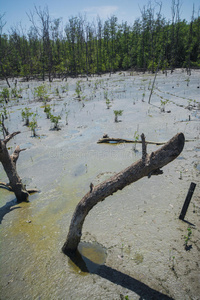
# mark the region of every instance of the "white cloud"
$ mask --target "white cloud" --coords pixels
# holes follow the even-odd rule
[[[115,12],[119,10],[118,6],[95,6],[91,7],[88,7],[82,10],[83,12],[92,17],[96,17],[98,15],[102,18],[106,18],[114,14],[115,14]]]

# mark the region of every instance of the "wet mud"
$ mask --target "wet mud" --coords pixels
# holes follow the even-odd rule
[[[171,75],[158,74],[150,105],[148,102],[154,75],[132,73],[128,72],[89,78],[69,79],[66,83],[58,80],[51,83],[46,82],[50,99],[48,103],[52,108],[53,114],[61,114],[60,131],[52,130],[51,121],[45,117],[43,102],[34,100],[34,87],[41,85],[41,82],[17,82],[23,90],[21,100],[13,99],[8,103],[7,110],[9,116],[5,123],[10,132],[20,130],[21,133],[8,143],[11,154],[16,145],[27,149],[21,153],[17,165],[17,171],[28,188],[38,188],[40,192],[30,196],[29,203],[17,203],[13,193],[0,188],[0,233],[1,237],[0,254],[0,299],[23,299],[124,299],[127,295],[129,300],[150,299],[198,299],[200,294],[199,280],[200,238],[200,158],[199,154],[200,144],[200,96],[199,92],[200,72],[195,69],[189,77],[185,71],[177,70]],[[107,198],[92,209],[86,218],[83,228],[83,234],[76,257],[70,258],[64,255],[61,250],[67,235],[72,215],[76,205],[89,190],[91,182],[96,185],[140,159],[142,155],[141,144],[96,144],[105,133],[114,138],[132,139],[143,132],[148,140],[159,142],[167,141],[178,132],[183,132],[187,141],[180,156],[174,161],[163,168],[163,175],[144,178]],[[37,114],[37,137],[33,137],[30,129],[24,126],[20,111],[26,107]],[[191,182],[195,182],[197,185],[184,221],[178,219]],[[76,96],[76,83],[81,80],[82,93],[80,102]],[[123,110],[123,114],[119,118],[121,122],[115,123],[113,110]],[[7,177],[0,165],[0,181],[7,182]],[[189,227],[192,233],[188,242],[188,251],[184,248]],[[160,146],[148,145],[147,150],[149,154]],[[105,96],[110,99],[110,109],[107,108]],[[5,87],[6,83],[2,81],[0,87]],[[55,93],[55,89],[59,89],[59,95]],[[63,92],[65,86],[68,90]]]

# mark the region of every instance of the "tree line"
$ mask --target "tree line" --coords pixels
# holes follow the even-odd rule
[[[55,19],[51,19],[47,6],[43,9],[35,7],[33,11],[27,14],[31,25],[28,31],[25,33],[22,27],[11,27],[9,34],[3,33],[3,28],[5,24],[4,15],[0,15],[0,79],[7,79],[13,77],[22,77],[26,80],[36,78],[44,80],[47,76],[50,82],[54,77],[62,77],[84,75],[101,74],[107,72],[114,72],[120,70],[138,70],[155,72],[157,68],[164,70],[169,69],[173,71],[174,68],[183,67],[188,69],[200,67],[200,21],[199,12],[195,18],[194,7],[191,16],[191,21],[189,22],[180,19],[180,5],[179,0],[172,0],[172,17],[170,21],[165,18],[161,13],[162,7],[162,3],[157,4],[156,8],[149,4],[141,10],[141,15],[131,26],[126,22],[119,23],[117,17],[113,15],[103,22],[98,16],[95,21],[89,22],[86,17],[81,15],[74,17],[70,17],[63,29],[61,18]]]

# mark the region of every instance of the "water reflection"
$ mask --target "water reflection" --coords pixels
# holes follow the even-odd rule
[[[69,257],[69,264],[73,269],[75,271],[81,274],[81,275],[85,275],[89,273],[95,273],[99,267],[99,266],[104,264],[106,261],[106,255],[107,257],[106,249],[99,244],[97,243],[91,243],[81,242],[80,244],[79,242],[78,250],[75,255]]]
[[[3,206],[0,209],[0,224],[1,224],[3,219],[5,215],[14,210],[20,208],[19,206],[15,207],[12,207],[17,204],[18,204],[16,198],[15,199],[8,202]]]

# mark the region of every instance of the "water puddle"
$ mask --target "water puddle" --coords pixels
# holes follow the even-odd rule
[[[195,167],[199,172],[200,170],[200,164],[196,164]]]
[[[73,270],[81,275],[86,275],[89,273],[96,273],[100,265],[102,265],[106,262],[107,252],[106,254],[106,249],[102,246],[100,244],[96,243],[81,242],[78,247],[78,250],[75,255],[69,258],[69,265]]]

